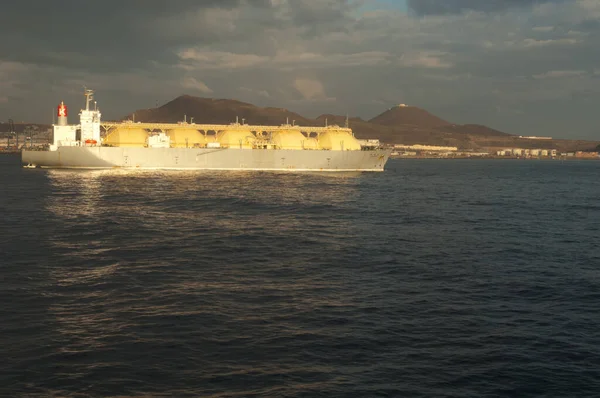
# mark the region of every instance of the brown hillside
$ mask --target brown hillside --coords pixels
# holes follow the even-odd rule
[[[192,119],[195,123],[218,124],[227,124],[235,122],[238,116],[240,124],[244,118],[244,123],[258,125],[278,125],[285,124],[287,119],[291,123],[310,126],[316,122],[283,108],[263,108],[236,100],[203,98],[183,95],[158,108],[139,110],[125,117],[131,120],[135,115],[135,121],[146,122],[161,122],[172,123],[183,121],[185,117],[189,123]]]
[[[456,132],[447,132],[434,129],[411,125],[386,126],[368,122],[358,118],[349,118],[349,126],[353,131],[356,137],[363,139],[379,139],[383,142],[388,143],[401,143],[409,145],[420,144],[424,144],[443,146],[455,146],[461,148],[472,148],[474,144],[467,135]],[[343,127],[346,119],[344,116],[334,115],[322,115],[317,120],[323,125],[326,116],[328,124],[337,124]]]
[[[507,137],[512,135],[496,130],[495,130],[486,126],[471,124],[465,125],[450,125],[438,127],[435,129],[441,131],[466,134],[477,136],[494,137]]]
[[[392,108],[368,121],[371,123],[393,127],[396,126],[417,126],[423,128],[433,128],[451,124],[446,121],[420,108],[400,105]]]
[[[516,147],[527,148],[555,148],[561,150],[587,149],[595,147],[599,143],[587,141],[555,140],[549,141],[527,140],[480,125],[453,125],[421,109],[413,107],[395,107],[368,121],[357,118],[349,118],[349,125],[358,139],[380,139],[382,143],[411,145],[419,144],[456,147],[464,149],[486,150],[486,148],[512,148]],[[202,98],[184,95],[158,108],[139,110],[125,117],[131,120],[135,113],[135,121],[176,123],[183,120],[185,114],[188,122],[202,123],[228,124],[236,121],[236,116],[247,124],[260,125],[280,125],[288,122],[306,126],[323,126],[327,124],[345,126],[346,116],[326,114],[314,119],[307,118],[283,108],[264,108],[234,100]]]
[[[374,124],[365,121],[360,118],[348,118],[349,126],[353,131],[356,137],[363,139],[379,139],[385,142],[393,142],[393,131],[387,127]],[[328,125],[332,125],[345,126],[346,120],[346,116],[328,114],[326,115],[322,115],[317,118],[317,125],[324,126],[326,120]]]

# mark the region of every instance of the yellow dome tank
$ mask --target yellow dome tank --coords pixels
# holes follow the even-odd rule
[[[248,149],[252,149],[255,138],[251,131],[247,130],[239,129],[231,129],[229,130],[222,130],[217,133],[216,140],[220,143],[222,147],[237,148]]]
[[[272,133],[272,141],[278,148],[283,149],[287,149],[300,150],[305,149],[308,138],[298,130],[279,130]]]
[[[332,150],[361,150],[361,146],[357,139],[348,132],[341,130],[331,130],[324,133],[320,134],[318,141],[319,144],[319,148],[323,149]]]
[[[319,149],[319,144],[317,139],[315,138],[306,138],[306,140],[304,142],[304,149],[315,150]]]
[[[193,129],[189,129],[176,129],[168,130],[167,133],[170,139],[170,143],[171,147],[175,147],[184,148],[189,147],[189,148],[201,146],[199,147],[206,146],[207,140],[205,137],[200,131]]]
[[[103,142],[103,143],[108,145],[120,147],[144,147],[147,141],[148,133],[146,130],[139,128],[118,128],[108,133]]]

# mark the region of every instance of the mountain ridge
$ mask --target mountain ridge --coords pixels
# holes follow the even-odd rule
[[[388,126],[397,126],[401,125],[410,126],[416,126],[424,128],[433,128],[450,125],[451,123],[436,116],[423,109],[416,107],[402,104],[391,108],[371,119],[367,122]]]
[[[417,144],[458,147],[459,149],[480,150],[505,147],[538,148],[541,144],[539,140],[529,140],[485,126],[477,124],[453,124],[418,107],[400,105],[388,109],[368,121],[358,117],[348,117],[349,126],[357,137],[363,139],[380,139],[383,143],[412,145]],[[286,123],[304,126],[345,125],[347,116],[323,114],[314,119],[306,117],[285,108],[271,107],[260,107],[253,104],[231,99],[204,98],[183,94],[157,108],[141,109],[128,114],[124,119],[147,122],[175,123],[185,121],[200,124],[229,124],[237,121],[257,125],[281,125]],[[558,140],[544,141],[544,146],[549,149],[565,149],[574,150],[588,147],[592,144],[597,145],[596,141],[576,140]]]

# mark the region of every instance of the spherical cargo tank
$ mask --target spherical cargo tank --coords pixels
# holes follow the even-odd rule
[[[216,141],[219,142],[222,147],[248,149],[252,149],[255,137],[251,131],[242,129],[226,129],[218,132],[216,136]]]
[[[104,144],[112,146],[123,147],[144,147],[146,144],[148,136],[148,131],[140,128],[118,128],[108,133],[106,137],[103,141]]]
[[[315,149],[311,147],[311,143],[308,143],[309,138],[297,130],[279,130],[274,132],[273,132],[271,137],[273,144],[275,144],[277,148],[282,149],[302,150],[305,149]]]
[[[315,138],[306,138],[306,139],[304,142],[304,149],[311,150],[315,150],[319,149],[319,144],[317,139]]]
[[[208,140],[200,131],[193,129],[173,129],[166,132],[170,139],[171,147],[183,148],[202,147],[206,146],[206,143],[213,140]]]
[[[361,146],[357,139],[348,132],[343,130],[331,130],[321,134],[318,139],[320,149],[335,150],[361,150]]]

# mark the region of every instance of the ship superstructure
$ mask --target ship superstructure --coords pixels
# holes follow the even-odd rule
[[[383,171],[391,150],[362,146],[354,136],[350,128],[334,125],[322,127],[299,126],[288,123],[278,126],[251,125],[237,121],[228,125],[184,123],[103,122],[95,101],[92,110],[90,105],[94,99],[94,91],[85,89],[85,108],[79,112],[80,124],[68,125],[68,109],[63,102],[57,107],[58,121],[53,127],[54,137],[47,151],[23,151],[22,162],[29,167],[76,168],[131,168],[176,169],[252,170],[339,171]]]
[[[62,101],[57,108],[57,124],[53,125],[53,142],[50,146],[50,151],[56,151],[58,147],[65,146],[97,145],[101,143],[101,127],[100,123],[101,119],[101,113],[98,109],[91,110],[90,105],[94,94],[93,90],[86,89],[84,94],[86,99],[86,107],[79,112],[80,122],[78,125],[68,125],[68,108]]]

